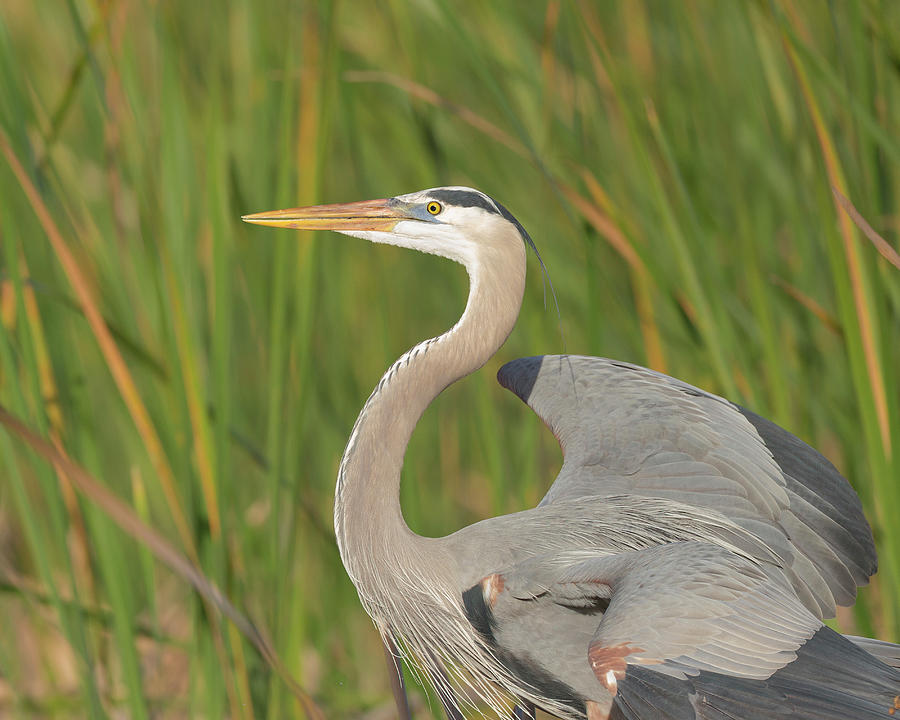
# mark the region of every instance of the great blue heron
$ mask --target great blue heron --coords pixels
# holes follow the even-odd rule
[[[560,718],[619,719],[755,718],[882,719],[900,706],[900,646],[838,634],[821,623],[840,605],[849,605],[877,567],[872,535],[854,490],[824,457],[780,427],[731,402],[651,370],[608,359],[567,356],[526,357],[504,365],[497,376],[544,420],[563,447],[564,465],[549,491],[535,509],[484,520],[440,539],[418,536],[404,522],[399,500],[401,466],[410,436],[424,410],[443,389],[482,366],[504,342],[517,320],[524,290],[528,233],[502,205],[473,188],[445,187],[379,200],[274,211],[245,216],[245,221],[276,227],[333,231],[447,257],[466,266],[471,284],[464,314],[448,332],[414,346],[389,368],[361,410],[343,455],[337,480],[334,517],[341,557],[363,604],[386,641],[397,641],[435,686],[450,714],[473,692],[498,713],[508,712],[507,697],[533,717],[535,705]]]

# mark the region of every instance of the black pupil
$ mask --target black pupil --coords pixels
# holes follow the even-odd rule
[[[431,203],[429,206],[429,210],[432,214],[436,214],[438,211],[438,205],[435,203]]]

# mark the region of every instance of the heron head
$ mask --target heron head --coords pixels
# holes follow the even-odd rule
[[[468,266],[475,262],[485,248],[519,239],[534,248],[531,239],[515,218],[501,205],[480,191],[464,187],[440,187],[384,199],[296,208],[245,215],[242,219],[247,222],[276,227],[310,230],[331,230],[379,243],[399,246],[445,257]]]

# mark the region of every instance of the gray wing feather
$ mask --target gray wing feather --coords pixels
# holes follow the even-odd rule
[[[619,668],[624,676],[624,664],[613,662],[620,660],[681,677],[699,669],[752,679],[764,679],[796,658],[796,652],[822,625],[820,620],[801,604],[781,570],[769,564],[757,564],[717,546],[696,542],[680,542],[618,555],[604,555],[581,550],[528,559],[502,574],[504,590],[519,601],[546,597],[565,607],[580,608],[602,599],[610,600],[588,648],[596,673],[602,682],[605,672]]]
[[[588,496],[623,494],[664,498],[715,510],[761,539],[783,559],[787,576],[806,606],[820,617],[834,615],[835,603],[852,605],[858,585],[864,585],[877,566],[873,540],[858,498],[848,483],[824,457],[776,425],[721,398],[667,376],[625,363],[598,358],[571,356],[543,356],[516,360],[503,366],[497,376],[501,384],[516,393],[543,419],[563,447],[564,465],[541,505]]]
[[[900,670],[900,645],[880,640],[857,636],[848,636],[845,638],[852,641],[855,645],[890,667]],[[897,691],[900,692],[900,686]]]

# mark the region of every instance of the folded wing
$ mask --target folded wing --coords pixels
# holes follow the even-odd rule
[[[883,660],[897,650],[889,647],[875,655],[864,651],[866,641],[856,642],[829,629],[799,601],[783,571],[775,564],[754,561],[718,546],[700,542],[680,542],[614,555],[578,550],[535,556],[485,578],[477,587],[493,638],[510,639],[515,628],[563,628],[569,621],[565,613],[595,628],[586,643],[574,650],[593,675],[595,690],[582,681],[574,658],[560,671],[576,685],[571,695],[584,703],[588,716],[635,720],[652,717],[676,720],[791,717],[835,720],[852,717],[858,720],[885,717],[900,692],[900,673]],[[527,642],[535,668],[552,668],[558,661],[559,649],[532,634]]]

